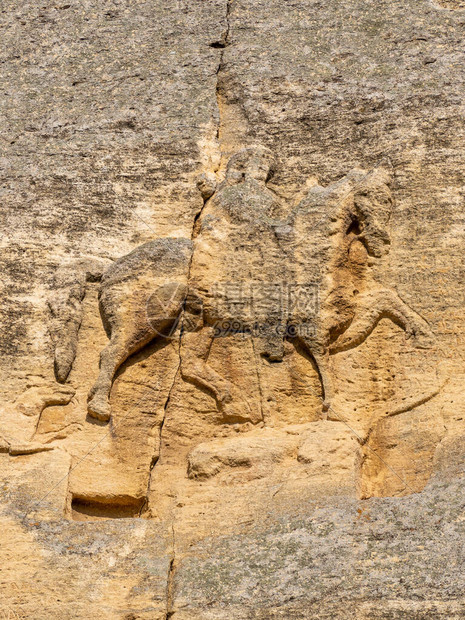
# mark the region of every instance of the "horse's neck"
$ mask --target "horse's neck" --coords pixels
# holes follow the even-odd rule
[[[351,237],[346,234],[342,226],[341,225],[341,230],[336,233],[333,237],[333,248],[331,264],[331,269],[347,269],[349,262],[349,249],[352,241]]]

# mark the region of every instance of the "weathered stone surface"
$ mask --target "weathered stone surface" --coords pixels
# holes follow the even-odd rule
[[[465,175],[463,115],[465,4],[454,0],[310,0],[110,1],[78,0],[52,4],[7,0],[0,8],[1,125],[2,281],[0,364],[1,613],[7,618],[210,619],[327,618],[465,618],[463,541],[465,452],[463,214]]]

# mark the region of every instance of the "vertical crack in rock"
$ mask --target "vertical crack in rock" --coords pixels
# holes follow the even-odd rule
[[[184,306],[179,321],[179,332],[178,351],[179,359],[177,368],[164,405],[164,414],[160,427],[158,456],[151,464],[145,503],[140,512],[147,507],[151,484],[151,480],[154,468],[160,462],[163,443],[163,431],[166,419],[167,411],[171,396],[182,366],[182,341],[185,312],[185,308],[189,292],[189,284],[191,280],[191,271],[193,259],[193,250],[188,267],[187,277],[188,289],[184,301]],[[220,86],[221,76],[224,66],[224,50],[230,43],[230,13],[232,0],[227,0],[225,16],[226,28],[219,42],[212,44],[212,46],[221,50],[219,56],[218,67],[216,71],[216,82],[215,93],[218,110],[218,120],[216,136],[220,153],[220,168],[223,155],[221,144],[221,128],[222,122]],[[174,614],[173,608],[174,600],[174,577],[176,568],[175,533],[175,517],[173,512],[171,524],[172,533],[171,556],[167,578],[166,593],[166,607],[165,620],[169,620]],[[201,208],[195,216],[192,226],[191,238],[193,241],[198,233],[198,226],[204,209],[211,195],[203,195],[203,203]],[[257,367],[257,375],[260,393],[260,405],[263,420],[263,410],[260,379]]]
[[[255,368],[256,372],[258,386],[260,402],[260,408],[261,418],[262,422],[265,422],[264,409],[263,403],[264,403],[263,393],[261,381],[261,374],[259,369],[260,359],[257,355],[255,344],[255,340],[252,334],[251,339],[252,347],[254,355]]]
[[[221,92],[221,76],[224,69],[224,60],[225,48],[231,44],[231,28],[230,19],[231,7],[233,0],[227,0],[226,5],[226,11],[225,16],[226,28],[220,40],[215,46],[221,49],[218,66],[216,73],[216,98],[218,110],[217,142],[218,142],[220,150],[221,159],[223,159],[223,152],[221,146],[222,113]]]
[[[163,430],[166,419],[167,411],[171,398],[173,390],[181,370],[182,360],[182,342],[185,308],[188,296],[189,288],[188,288],[184,298],[183,307],[178,323],[179,328],[178,347],[178,363],[167,397],[163,406],[163,418],[160,425],[159,436],[159,443],[158,456],[152,459],[149,476],[146,495],[146,499],[140,511],[140,515],[147,509],[149,501],[149,496],[151,484],[151,480],[154,467],[160,462],[163,443]],[[195,239],[196,226],[206,205],[208,198],[204,198],[202,207],[194,217],[191,234],[191,239]],[[187,271],[187,279],[188,287],[191,277],[191,272],[193,257],[193,252],[192,250]]]
[[[165,620],[169,620],[174,614],[173,606],[174,602],[174,579],[176,568],[175,564],[176,562],[176,543],[174,521],[174,515],[173,513],[171,524],[171,555],[167,578],[166,595],[166,607]]]
[[[145,510],[147,510],[149,506],[149,496],[151,485],[152,474],[155,466],[160,462],[161,456],[163,437],[163,430],[166,419],[168,405],[181,368],[181,351],[180,353],[182,331],[181,329],[179,336],[178,364],[170,388],[169,388],[167,397],[163,406],[163,418],[160,425],[159,436],[159,441],[158,456],[154,456],[150,465],[150,470],[147,484],[146,497],[144,502],[139,512],[139,516],[142,516]],[[182,324],[182,316],[180,321]]]

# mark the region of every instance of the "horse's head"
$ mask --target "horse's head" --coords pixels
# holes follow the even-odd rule
[[[393,199],[388,185],[389,181],[389,175],[386,170],[378,169],[364,176],[354,189],[353,204],[349,214],[350,222],[348,229],[352,231],[358,239],[364,244],[369,255],[376,257],[380,257],[388,253],[390,249],[390,237],[388,231],[388,227],[393,205]]]
[[[250,146],[240,150],[231,157],[228,163],[226,171],[226,183],[231,184],[236,184],[248,179],[253,179],[264,184],[269,178],[273,169],[274,161],[273,155],[269,149],[259,145],[254,146]]]
[[[274,158],[271,151],[267,148],[260,145],[253,145],[244,148],[232,155],[227,165],[225,179],[221,187],[235,185],[251,179],[263,184],[270,178],[274,168]],[[197,178],[197,186],[205,202],[217,191],[217,178],[215,173],[211,171],[207,171],[200,174]]]

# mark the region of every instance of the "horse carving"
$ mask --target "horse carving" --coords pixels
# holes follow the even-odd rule
[[[285,338],[298,343],[314,363],[321,380],[324,410],[329,409],[333,393],[333,383],[329,365],[330,355],[362,344],[383,317],[394,321],[420,347],[429,347],[432,337],[428,324],[400,298],[396,292],[379,284],[373,272],[377,263],[390,249],[388,226],[393,203],[387,171],[353,171],[341,180],[325,188],[315,184],[289,213],[267,184],[273,164],[271,153],[263,147],[249,147],[233,155],[228,164],[224,180],[215,191],[205,192],[205,205],[195,227],[193,238],[163,238],[146,243],[110,266],[101,279],[99,299],[101,313],[110,341],[101,354],[99,376],[89,395],[89,415],[104,421],[110,418],[109,397],[114,376],[126,359],[157,338],[179,336],[182,378],[209,390],[227,421],[258,421],[260,415],[243,402],[237,388],[207,363],[213,338],[226,334],[229,328],[251,335],[257,341],[260,354],[276,363],[283,359]]]

